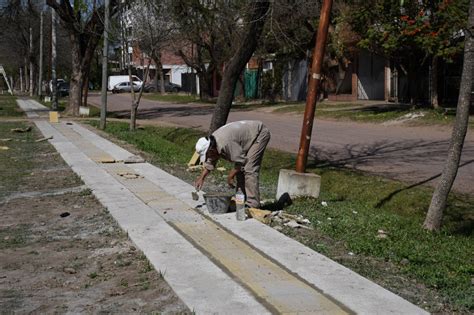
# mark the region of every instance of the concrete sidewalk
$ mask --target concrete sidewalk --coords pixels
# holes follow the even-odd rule
[[[254,314],[277,313],[339,314],[348,313],[373,314],[425,314],[423,310],[329,259],[255,220],[236,221],[235,214],[209,215],[201,203],[191,199],[192,186],[148,163],[125,164],[121,162],[134,155],[74,122],[63,121],[53,125],[40,117],[48,113],[42,105],[31,100],[19,100],[19,104],[35,122],[45,137],[54,136],[50,141],[69,165],[82,179],[128,234],[130,238],[145,254],[154,267],[159,270],[178,296],[197,314]],[[199,206],[203,209],[200,213],[195,208]]]

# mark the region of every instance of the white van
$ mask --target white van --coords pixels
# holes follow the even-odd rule
[[[108,81],[108,90],[111,91],[115,85],[116,85],[123,82],[129,82],[129,76],[127,75],[112,75],[114,76],[109,76]],[[141,79],[134,75],[132,75],[132,79],[134,83],[140,87],[141,87],[142,83],[143,83]]]

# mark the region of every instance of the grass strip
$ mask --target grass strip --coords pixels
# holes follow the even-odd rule
[[[421,226],[431,198],[432,188],[423,186],[414,186],[404,183],[341,168],[322,167],[315,164],[307,169],[322,176],[321,196],[317,199],[305,198],[298,199],[286,210],[292,213],[302,214],[311,220],[314,231],[300,231],[284,228],[283,232],[317,251],[322,253],[433,312],[468,312],[474,310],[474,263],[473,259],[474,245],[473,238],[474,214],[472,210],[473,197],[459,194],[451,194],[445,216],[443,228],[440,233],[430,233],[423,230]],[[156,127],[147,126],[135,132],[128,131],[128,124],[111,122],[107,126],[106,132],[137,147],[151,156],[153,163],[188,181],[197,176],[185,171],[186,164],[193,152],[195,141],[202,133],[193,129]],[[261,173],[261,190],[266,197],[274,196],[280,168],[294,168],[294,155],[275,150],[266,150]],[[412,296],[404,292],[407,286],[413,286],[415,291],[421,285],[425,293]],[[223,175],[213,171],[215,181],[224,181]],[[383,230],[387,236],[379,238],[379,230]]]
[[[15,96],[7,95],[0,95],[0,117],[16,117],[23,116],[24,112],[17,106],[16,102],[16,98]]]

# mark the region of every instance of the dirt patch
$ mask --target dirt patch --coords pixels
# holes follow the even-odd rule
[[[0,204],[1,222],[0,227],[0,310],[7,313],[85,313],[191,313],[163,279],[163,274],[154,270],[144,255],[139,251],[118,226],[105,208],[87,190],[50,196],[19,197]],[[0,178],[0,185],[7,188],[15,172],[19,183],[15,187],[14,192],[46,192],[54,188],[74,187],[84,185],[55,152],[48,142],[32,143],[39,134],[34,130],[31,136],[18,135],[18,146],[13,147],[10,153],[18,162],[10,165],[9,176]],[[9,196],[14,190],[3,191],[3,197]]]

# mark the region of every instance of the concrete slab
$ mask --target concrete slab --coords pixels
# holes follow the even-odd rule
[[[195,312],[204,314],[227,313],[231,310],[235,310],[235,315],[242,312],[250,314],[264,314],[268,313],[267,309],[258,302],[253,295],[248,292],[214,264],[171,227],[152,209],[144,204],[131,192],[118,182],[105,170],[86,156],[59,131],[46,122],[35,122],[42,133],[55,136],[50,142],[57,148],[61,155],[69,165],[83,165],[79,167],[73,166],[74,171],[80,176],[97,197],[107,208],[123,229],[127,231],[130,238],[144,253],[157,270],[163,271],[164,278],[183,301]],[[115,198],[110,195],[122,196],[120,202],[115,202]],[[97,177],[102,179],[101,184],[97,184]]]
[[[320,191],[321,179],[319,175],[311,173],[299,173],[293,170],[281,169],[279,173],[278,185],[277,188],[276,199],[279,199],[283,194],[288,193],[292,198],[304,196],[318,198]]]
[[[102,150],[107,147],[106,153],[114,157],[115,144],[87,135],[83,127],[71,127],[80,138],[69,139],[48,123],[36,122],[45,136],[54,135],[53,143],[66,161],[79,174],[125,230],[129,231],[130,238],[142,249],[158,270],[166,270],[165,278],[183,301],[197,312],[214,313],[264,313],[269,311],[311,313],[350,311],[363,314],[427,314],[423,310],[327,258],[255,220],[235,221],[235,214],[210,216],[218,223],[217,227],[205,229],[201,222],[206,222],[196,212],[188,209],[203,203],[191,199],[192,186],[149,164],[145,163],[126,165],[132,170],[141,174],[147,182],[141,187],[129,188],[127,183],[116,178],[105,165],[97,164],[81,151],[82,141],[86,141]],[[140,193],[149,197],[153,185],[160,191],[170,195],[169,202],[162,203],[153,199],[146,205],[140,198]],[[267,270],[275,275],[255,273],[251,276],[247,276],[245,265],[250,264],[260,259]],[[214,285],[218,285],[220,292],[230,292],[230,298],[218,294],[206,295],[203,290],[216,291]],[[225,239],[229,246],[219,246],[220,242],[212,242],[213,238],[219,241]],[[309,297],[322,292],[324,299]],[[328,307],[324,306],[326,302],[314,304],[311,300],[327,301]],[[294,287],[286,293],[282,286]],[[285,308],[289,305],[298,305],[292,309]],[[208,254],[217,265],[202,253]],[[211,286],[209,279],[217,279]],[[347,306],[340,308],[334,308],[334,300],[337,306]],[[232,249],[239,249],[238,256]],[[214,224],[204,223],[210,227]]]
[[[277,231],[255,220],[249,220],[242,222],[236,221],[234,213],[220,215],[210,215],[214,220],[240,237],[262,252],[297,274],[310,283],[339,301],[357,313],[364,314],[427,314],[425,311],[396,295],[322,255],[285,236]],[[202,205],[202,195],[200,201],[194,201],[191,196],[194,187],[167,173],[147,163],[129,166],[171,195],[180,196],[180,199],[191,207]]]

